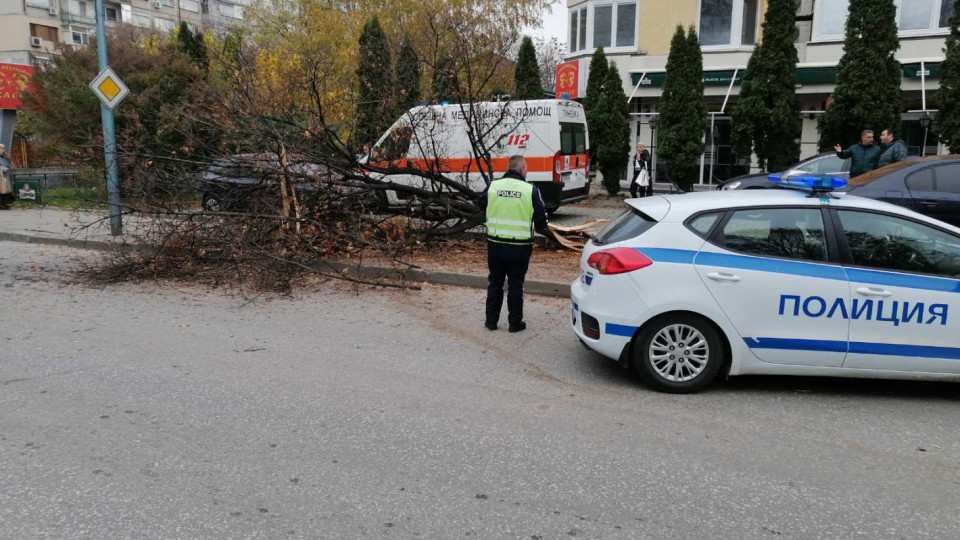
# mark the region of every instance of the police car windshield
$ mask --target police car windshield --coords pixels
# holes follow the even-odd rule
[[[599,231],[592,239],[593,244],[598,245],[603,245],[620,242],[634,238],[642,234],[654,226],[656,222],[638,210],[632,208],[622,214],[604,228]]]

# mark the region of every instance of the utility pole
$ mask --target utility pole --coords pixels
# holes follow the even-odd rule
[[[116,149],[114,115],[112,109],[105,104],[101,102],[101,112],[106,165],[107,183],[111,236],[119,236],[122,231],[120,208],[119,179],[118,168],[116,158]],[[96,12],[96,27],[98,62],[98,69],[102,72],[108,68],[107,44],[105,34],[105,17],[103,0],[96,0],[95,6]]]

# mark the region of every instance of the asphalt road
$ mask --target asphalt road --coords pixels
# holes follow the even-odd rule
[[[939,538],[960,538],[960,385],[897,382],[775,378],[737,378],[693,397],[656,394],[642,387],[629,373],[583,349],[568,331],[569,303],[555,299],[529,299],[526,333],[489,332],[482,328],[482,291],[446,288],[409,292],[350,290],[342,284],[325,284],[290,297],[246,298],[168,283],[128,284],[98,289],[66,282],[76,261],[99,253],[0,242],[0,538],[581,538]]]

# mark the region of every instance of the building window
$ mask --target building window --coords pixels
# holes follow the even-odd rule
[[[616,47],[636,47],[636,24],[637,4],[632,2],[617,5],[616,20]]]
[[[846,21],[849,9],[849,0],[820,0],[816,5],[817,11],[816,16],[818,22],[814,33],[817,39],[842,39],[844,36]]]
[[[219,4],[219,13],[223,16],[236,19],[243,19],[243,7],[241,6],[229,4]]]
[[[115,7],[110,7],[104,6],[105,22],[118,22],[118,9]]]
[[[151,28],[151,20],[150,16],[133,13],[131,17],[131,25],[142,28]]]
[[[161,31],[168,32],[173,30],[177,26],[174,20],[158,17],[154,19],[154,27]]]
[[[30,24],[30,33],[31,37],[38,37],[45,41],[54,42],[59,42],[58,33],[58,28],[34,24]]]
[[[700,0],[699,26],[700,42],[704,47],[743,46],[751,46],[756,44],[757,27],[759,16],[759,0]]]
[[[954,0],[898,0],[898,27],[901,34],[922,33],[929,33],[949,26],[948,20],[952,13]]]
[[[51,5],[51,0],[26,0],[26,5],[32,7],[40,8],[45,9],[49,8]]]
[[[593,27],[593,48],[603,47],[608,48],[611,46],[611,42],[613,18],[613,5],[605,5],[603,6],[594,6]]]
[[[174,0],[160,0],[161,5],[169,7],[174,7],[175,3]]]
[[[74,45],[88,45],[90,36],[91,29],[70,26],[68,29],[70,33],[71,39],[70,43]]]
[[[587,48],[587,15],[588,9],[585,7],[570,12],[569,49],[571,53],[580,51]]]
[[[955,0],[895,0],[897,7],[897,23],[900,35],[942,34],[949,26],[949,18],[952,13]],[[838,40],[844,38],[846,21],[849,10],[849,0],[821,0],[816,4],[815,25],[814,35],[816,40]]]
[[[87,3],[76,0],[70,0],[69,5],[69,14],[82,17],[87,17]],[[91,16],[93,15],[91,9]]]
[[[180,4],[181,8],[187,11],[196,12],[200,12],[200,5],[199,1],[195,0],[181,0]]]

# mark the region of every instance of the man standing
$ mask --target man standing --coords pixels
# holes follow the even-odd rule
[[[850,176],[851,179],[876,169],[881,152],[880,148],[874,145],[874,132],[871,130],[864,130],[861,134],[861,140],[860,144],[854,145],[844,151],[838,143],[834,148],[838,156],[842,159],[851,159]]]
[[[508,310],[509,332],[513,333],[525,330],[527,325],[523,320],[523,285],[532,253],[534,227],[539,231],[547,232],[547,216],[544,204],[537,188],[527,183],[525,178],[528,171],[525,159],[520,155],[514,155],[509,159],[507,171],[501,179],[495,181],[482,193],[479,204],[486,216],[489,273],[486,306],[486,329],[496,330],[503,302],[503,284],[508,278]]]
[[[878,162],[878,168],[882,167],[905,160],[908,156],[907,148],[905,144],[902,140],[896,139],[895,133],[892,128],[887,128],[881,132],[881,142],[883,146],[883,150]]]

